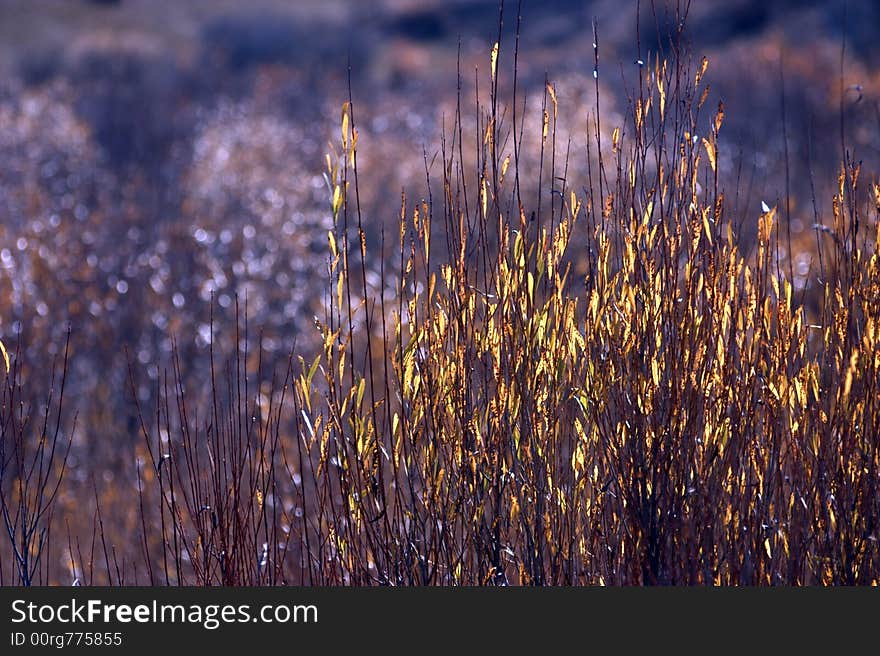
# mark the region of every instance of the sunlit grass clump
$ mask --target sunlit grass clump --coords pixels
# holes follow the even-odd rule
[[[467,166],[464,153],[473,151],[456,123],[443,146],[441,196],[402,207],[395,265],[385,264],[381,294],[370,293],[355,262],[369,256],[357,206],[356,134],[349,105],[343,108],[341,153],[329,162],[335,229],[330,235],[331,283],[326,316],[320,321],[325,353],[294,386],[317,515],[299,525],[297,535],[311,545],[307,570],[315,583],[465,584],[778,583],[876,584],[880,576],[880,484],[878,377],[880,370],[880,271],[876,208],[858,200],[859,166],[842,166],[832,215],[820,218],[813,297],[795,291],[779,244],[792,246],[775,208],[754,217],[754,240],[743,239],[719,186],[716,159],[724,107],[703,119],[705,60],[692,71],[685,62],[644,67],[625,124],[603,138],[597,120],[591,139],[597,166],[580,192],[558,170],[520,171],[517,150],[502,152],[528,126],[503,124],[497,97],[496,47],[493,51],[490,102],[483,112],[475,165]],[[540,161],[556,159],[554,131],[558,109],[555,89],[547,85]],[[520,197],[519,179],[543,174],[553,198]],[[873,186],[873,201],[880,207],[880,188]]]

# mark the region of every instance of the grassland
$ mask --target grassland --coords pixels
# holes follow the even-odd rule
[[[811,198],[813,228],[792,234],[792,196],[784,191],[753,214],[738,212],[740,187],[723,176],[725,104],[707,101],[714,62],[690,56],[673,33],[665,57],[639,50],[618,125],[603,123],[601,32],[593,26],[593,106],[566,108],[561,89],[548,80],[531,106],[518,95],[519,40],[499,37],[467,92],[459,69],[459,93],[431,158],[424,154],[425,186],[401,194],[397,224],[374,234],[361,202],[371,176],[361,163],[358,99],[350,92],[325,162],[324,292],[312,321],[317,352],[281,358],[263,349],[243,297],[222,309],[210,298],[201,386],[186,379],[194,353],[174,347],[171,365],[151,380],[151,394],[142,398],[143,366],[134,356],[121,376],[130,392],[129,421],[138,437],[137,463],[121,464],[120,483],[99,494],[95,480],[90,535],[73,532],[55,503],[63,491],[74,429],[64,406],[65,375],[77,355],[59,349],[57,372],[42,408],[20,402],[32,374],[14,352],[0,405],[2,505],[7,532],[0,572],[4,584],[41,583],[239,585],[290,584],[330,585],[877,584],[880,579],[880,348],[880,188],[841,137],[839,176],[829,185],[800,180],[802,186],[832,189],[831,199]],[[562,131],[567,110],[585,113],[585,153],[575,153]],[[107,517],[131,537],[129,545],[108,538]],[[573,175],[574,158],[584,159],[585,176]],[[215,323],[215,312],[234,316],[233,325]]]

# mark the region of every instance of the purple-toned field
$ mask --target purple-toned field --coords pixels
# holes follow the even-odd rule
[[[573,191],[592,215],[614,221],[612,270],[628,266],[621,239],[636,211],[673,219],[652,198],[693,183],[694,204],[720,200],[733,243],[746,259],[760,257],[761,217],[776,215],[775,272],[788,280],[805,326],[833,326],[820,255],[852,256],[856,234],[836,232],[835,216],[863,214],[862,237],[877,229],[870,191],[880,164],[880,11],[871,2],[694,2],[677,37],[675,3],[524,1],[519,34],[516,2],[505,2],[501,27],[495,0],[349,1],[0,0],[0,336],[14,363],[3,401],[2,489],[12,541],[0,537],[0,584],[27,582],[14,551],[41,553],[32,582],[344,583],[877,582],[877,529],[865,529],[841,561],[861,563],[850,582],[829,563],[836,545],[773,562],[769,534],[750,538],[768,561],[757,567],[751,554],[709,570],[621,568],[615,555],[599,568],[584,555],[595,548],[565,522],[599,515],[574,512],[546,492],[581,570],[546,561],[560,555],[535,532],[550,531],[529,485],[508,498],[503,475],[486,486],[500,497],[489,512],[460,450],[413,454],[414,462],[446,463],[413,485],[389,525],[351,510],[352,494],[364,494],[370,481],[323,483],[328,454],[311,440],[331,425],[345,437],[348,408],[332,395],[335,386],[364,375],[373,406],[360,417],[389,476],[399,476],[392,445],[407,414],[404,356],[387,347],[418,333],[419,319],[406,324],[405,289],[420,298],[468,235],[473,276],[487,276],[489,244],[458,219],[475,215],[489,194],[500,211],[516,199],[545,226],[564,218]],[[333,152],[341,153],[340,123],[352,115],[357,132],[357,193],[348,177],[347,233],[334,218]],[[586,312],[600,240],[587,229],[574,231],[562,261],[573,267],[567,290]],[[191,562],[217,504],[227,500],[229,540],[243,541],[235,567]],[[20,482],[30,458],[45,467],[51,492],[64,453],[64,475],[50,506],[21,537],[10,520],[32,511]],[[433,218],[433,260],[416,266],[408,289],[399,266],[421,228],[410,224],[400,251],[401,195],[407,198],[407,222],[423,199]],[[845,295],[870,281],[868,247],[838,291],[857,307],[840,335],[859,342],[876,316],[876,300]],[[669,121],[637,129],[633,107],[663,70],[660,58],[668,57],[670,87],[652,93],[670,97]],[[728,465],[714,492],[731,505],[738,484],[776,489],[775,512],[801,493]],[[457,524],[457,538],[446,544],[440,526],[462,510],[524,518],[503,547],[493,524]],[[310,393],[293,384],[327,348],[328,334],[349,349],[348,371],[333,377],[330,358],[315,369],[314,409],[301,407]],[[452,352],[478,369],[498,346],[467,332],[421,345]],[[442,572],[430,577],[416,555],[389,555],[419,518],[441,523],[419,533]],[[856,506],[878,485],[876,439],[865,425],[856,432],[869,443],[864,477],[847,489]],[[650,154],[676,150],[687,139],[703,159],[688,182]],[[806,353],[766,356],[796,379],[802,363],[844,354],[804,338]],[[489,399],[499,383],[488,368],[482,396],[485,440],[504,430],[519,439],[523,424],[489,422]],[[515,153],[516,191],[484,188],[491,168]],[[471,500],[445,509],[437,495],[456,467]],[[546,390],[531,411],[574,422],[571,407]],[[189,492],[171,491],[162,458],[177,449],[204,459],[173,461]],[[663,421],[720,431],[720,416],[682,417],[672,399]],[[778,407],[778,419],[789,441],[817,427]],[[821,476],[783,448],[778,476]],[[805,546],[842,523],[833,511],[799,536]],[[630,350],[629,336],[609,330],[608,341],[558,380],[567,382],[618,338]],[[842,160],[861,165],[861,183],[842,193],[838,179]],[[344,272],[333,258],[327,231],[351,240]],[[361,560],[325,570],[319,559],[341,559],[340,533]],[[527,454],[485,456],[484,465],[535,461],[534,447]],[[268,575],[263,543],[291,552]],[[841,370],[824,361],[822,391],[832,395]],[[710,557],[676,533],[664,549],[686,543],[691,564]],[[69,334],[66,386],[57,432],[59,377]],[[423,435],[457,435],[452,427],[423,418]],[[588,414],[576,424],[605,438],[604,420]],[[704,55],[709,60],[698,98],[688,96]],[[39,439],[43,422],[59,446],[51,459]],[[743,506],[728,521],[770,526],[768,517],[742,518]],[[500,33],[501,52],[494,80],[489,56]],[[831,503],[816,490],[806,517]],[[855,533],[879,510],[867,500]],[[620,459],[619,482],[642,466]],[[556,454],[572,466],[577,447],[570,444]],[[663,484],[690,489],[687,471]],[[607,403],[622,421],[625,395]],[[769,331],[761,348],[778,347],[779,332]],[[718,272],[715,260],[704,265],[706,286]],[[804,416],[830,412],[803,401]],[[870,402],[852,411],[875,421]],[[518,210],[501,221],[519,230]],[[436,380],[422,384],[439,393],[450,389]],[[330,330],[334,312],[350,321]],[[631,534],[622,549],[644,548]],[[723,100],[723,129],[712,128]],[[600,73],[594,78],[596,25]],[[744,319],[751,340],[761,328]],[[640,129],[657,142],[638,143]],[[844,440],[837,424],[827,438]],[[348,280],[343,300],[335,284]]]

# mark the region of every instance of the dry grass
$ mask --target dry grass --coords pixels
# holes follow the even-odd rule
[[[556,142],[557,90],[548,83],[539,128],[518,116],[516,95],[504,104],[498,82],[507,61],[515,77],[517,54],[495,48],[491,57],[487,99],[476,101],[479,131],[463,133],[463,99],[440,147],[440,175],[429,176],[423,201],[402,200],[398,233],[380,241],[381,280],[372,280],[365,263],[370,255],[358,200],[357,129],[351,100],[342,109],[340,141],[326,160],[333,229],[328,235],[328,284],[324,316],[315,319],[324,347],[313,361],[291,358],[284,376],[267,374],[258,354],[236,351],[221,371],[212,351],[210,404],[191,408],[178,363],[157,389],[158,408],[138,413],[146,455],[138,472],[139,561],[119,559],[111,547],[70,548],[71,570],[97,583],[470,585],[475,584],[877,584],[880,579],[880,401],[880,246],[877,228],[880,186],[861,193],[859,164],[843,162],[830,217],[817,216],[813,284],[795,292],[785,211],[770,206],[748,226],[734,219],[716,172],[723,108],[704,106],[706,62],[693,63],[682,53],[641,66],[623,126],[600,126],[599,99],[592,111],[588,180],[567,179],[569,152]],[[541,129],[538,170],[522,169],[522,133]],[[522,195],[520,179],[538,177],[538,197]],[[3,403],[3,427],[13,406]]]

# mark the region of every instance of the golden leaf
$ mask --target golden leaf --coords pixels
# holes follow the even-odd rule
[[[348,103],[346,102],[343,106],[342,114],[341,131],[343,149],[347,149],[348,145],[349,131],[349,122]]]
[[[718,107],[715,118],[714,125],[715,133],[717,134],[722,124],[724,116],[724,106],[723,101],[719,101]]]
[[[332,205],[333,215],[337,214],[341,206],[342,202],[342,191],[340,186],[336,185],[333,192]]]
[[[511,156],[507,155],[504,160],[502,164],[500,176],[499,183],[503,182],[505,176],[509,166],[510,162],[510,157]]]
[[[707,154],[712,171],[716,173],[716,153],[714,145],[707,140],[708,139],[703,138],[702,141]]]
[[[556,94],[554,86],[548,82],[546,86],[548,92],[550,96],[553,106],[554,120],[558,115],[558,106]]]
[[[328,236],[329,246],[334,259],[338,256],[336,241],[333,231],[328,231]]]
[[[709,61],[706,57],[703,57],[701,63],[700,69],[695,76],[695,86],[700,84],[700,82],[707,69]]]
[[[708,218],[710,208],[706,208],[703,213],[703,227],[710,246],[713,245],[712,235]]]

